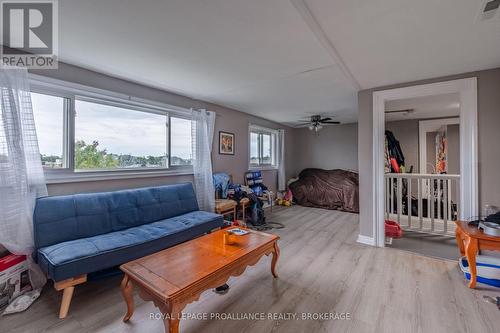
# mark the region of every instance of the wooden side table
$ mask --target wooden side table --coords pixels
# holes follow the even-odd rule
[[[236,209],[237,205],[236,201],[228,199],[216,199],[215,202],[215,212],[224,216],[232,214],[233,216],[233,220],[237,220],[237,214]]]
[[[471,288],[475,288],[477,279],[476,256],[481,250],[495,250],[500,251],[500,237],[496,237],[487,235],[481,230],[473,226],[469,226],[467,221],[455,221],[457,227],[456,230],[456,239],[459,250],[462,256],[466,255],[467,259],[471,278],[468,287]]]

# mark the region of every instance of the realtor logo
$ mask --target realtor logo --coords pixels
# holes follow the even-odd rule
[[[1,1],[1,11],[0,15],[1,19],[1,66],[18,66],[30,68],[57,68],[58,25],[57,8],[57,0],[34,0],[30,1]]]

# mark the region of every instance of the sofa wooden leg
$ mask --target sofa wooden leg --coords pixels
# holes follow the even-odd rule
[[[59,318],[63,319],[67,316],[69,308],[73,294],[75,285],[83,283],[87,281],[87,275],[82,275],[73,278],[57,282],[54,283],[54,288],[59,291],[63,290],[62,302],[60,307]]]
[[[59,317],[60,319],[64,319],[67,316],[73,293],[75,287],[71,286],[64,289],[60,308]]]

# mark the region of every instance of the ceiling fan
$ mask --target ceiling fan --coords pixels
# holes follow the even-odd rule
[[[333,121],[332,118],[328,117],[322,118],[322,116],[320,115],[314,115],[310,117],[310,121],[305,121],[305,122],[303,126],[308,126],[309,130],[316,132],[317,132],[323,128],[323,124],[324,125],[341,124],[337,121]]]

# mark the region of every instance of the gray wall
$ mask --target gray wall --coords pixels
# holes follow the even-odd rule
[[[396,138],[400,143],[405,158],[406,170],[409,171],[409,167],[413,165],[413,172],[418,173],[420,169],[419,162],[419,120],[428,120],[430,119],[412,119],[408,120],[385,122],[386,129],[392,131]],[[448,125],[447,128],[448,134],[448,167],[449,173],[459,173],[459,125]],[[427,172],[431,174],[433,170],[429,164],[435,165],[435,138],[436,132],[428,132],[426,141],[427,163]]]
[[[296,148],[295,169],[297,175],[304,168],[343,169],[358,170],[358,165],[357,124],[347,124],[343,125],[335,125],[325,127],[317,133],[311,131],[307,128],[295,129],[295,135]]]
[[[213,172],[226,172],[232,175],[235,182],[243,182],[243,176],[248,167],[248,125],[251,123],[275,129],[285,128],[285,142],[287,146],[286,156],[287,178],[294,173],[293,157],[294,148],[293,133],[294,129],[244,113],[217,105],[193,99],[187,97],[127,81],[63,63],[59,63],[59,70],[32,70],[33,73],[89,86],[112,91],[150,100],[188,108],[202,108],[217,112],[213,154]],[[48,185],[49,194],[52,195],[112,190],[192,181],[192,175],[185,176],[172,176],[98,181],[57,184]],[[235,133],[235,156],[218,155],[218,133],[221,130]],[[273,170],[265,170],[263,174],[265,184],[275,189],[277,185],[277,172]]]
[[[435,147],[435,139],[437,132],[427,132],[426,135],[426,162],[427,160],[426,171],[428,173],[435,173],[436,156]]]
[[[373,181],[372,176],[373,161],[372,154],[372,129],[373,125],[372,104],[374,91],[407,86],[471,77],[477,77],[478,83],[478,137],[479,204],[481,208],[485,203],[500,206],[500,177],[498,177],[498,166],[500,162],[500,131],[498,127],[500,123],[500,68],[426,80],[364,90],[358,93],[358,127],[358,154],[360,174],[360,234],[369,237],[373,237],[372,226],[372,211],[373,211],[371,186]]]

